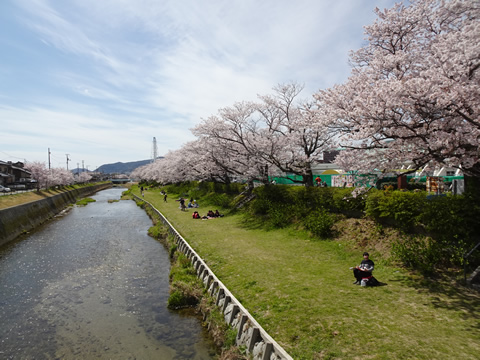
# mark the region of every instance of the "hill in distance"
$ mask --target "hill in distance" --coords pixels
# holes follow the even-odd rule
[[[127,163],[120,162],[109,164],[105,164],[96,169],[96,172],[113,174],[115,173],[126,174],[130,173],[137,168],[145,165],[150,163],[153,160],[149,159],[147,160],[143,160],[131,162],[125,162]]]

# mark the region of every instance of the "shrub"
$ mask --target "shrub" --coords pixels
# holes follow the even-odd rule
[[[168,307],[174,309],[185,307],[194,306],[198,304],[202,296],[202,287],[199,283],[196,273],[189,259],[183,253],[176,252],[176,260],[172,265],[170,276],[171,281],[170,294],[168,301]]]
[[[321,238],[327,238],[331,236],[333,227],[335,220],[334,216],[330,214],[327,210],[323,209],[318,209],[306,217],[304,221],[304,227],[312,233],[312,234]]]
[[[365,195],[361,196],[353,196],[352,193],[353,189],[349,188],[344,189],[342,188],[335,188],[333,194],[333,211],[338,212],[346,213],[354,211],[364,211],[365,207]]]
[[[407,266],[418,270],[427,275],[431,275],[436,267],[441,261],[442,253],[441,249],[433,239],[429,238],[414,236],[410,236],[404,238],[395,240],[392,244],[392,254]]]
[[[378,194],[382,192],[373,193],[368,196],[366,208],[366,214],[372,217],[378,221],[387,220],[394,220],[396,225],[403,230],[411,229],[417,222],[417,220],[422,211],[425,200],[425,193],[416,193],[397,191],[393,191],[391,192],[383,192],[383,195]]]
[[[295,210],[299,217],[303,217],[307,216],[314,210],[319,208],[330,209],[330,210],[334,208],[333,203],[333,194],[334,190],[331,188],[305,187],[297,187],[293,189],[292,194],[295,204]]]
[[[450,265],[459,265],[463,264],[463,254],[471,250],[478,241],[477,235],[480,231],[480,226],[478,220],[480,216],[480,208],[479,204],[468,196],[437,196],[428,199],[418,220],[424,227],[439,243],[445,251],[444,259]]]
[[[293,204],[293,199],[294,198],[290,197],[288,186],[279,185],[275,186],[267,186],[259,187],[254,190],[256,197],[252,202],[250,208],[251,212],[255,215],[265,215],[270,212],[270,210],[281,206],[285,204]]]
[[[268,218],[268,224],[275,228],[282,228],[287,226],[291,224],[295,214],[293,205],[285,204],[275,204],[269,208],[268,213],[267,220]]]
[[[249,210],[252,216],[259,216],[266,215],[271,207],[271,202],[266,199],[257,198],[251,202],[248,207]]]
[[[303,208],[298,207],[295,202],[291,187],[279,185],[277,186],[267,186],[255,189],[256,197],[249,205],[250,215],[256,217],[260,216],[264,218],[264,225],[267,227],[282,228],[291,224],[297,217],[302,215]]]
[[[385,191],[373,190],[369,194],[366,200],[365,207],[365,211],[366,215],[378,221],[381,217],[384,199],[386,195]]]
[[[474,228],[467,219],[473,217],[478,219],[478,205],[476,210],[476,204],[469,202],[464,196],[444,196],[440,197],[436,196],[427,200],[420,217],[419,221],[425,226],[426,230],[443,240],[469,238]]]
[[[194,306],[199,303],[199,299],[196,295],[189,291],[188,292],[188,287],[184,286],[180,283],[178,283],[173,286],[177,288],[172,291],[168,299],[167,303],[167,307],[171,309],[177,309],[181,308]]]
[[[209,196],[208,195],[207,201],[213,204],[214,205],[224,208],[228,208],[229,207],[232,200],[232,198],[226,194],[225,193],[217,194],[219,193],[215,193]]]
[[[173,242],[169,249],[169,257],[172,259],[173,258],[178,247],[178,245],[174,243]]]
[[[158,240],[160,239],[164,239],[167,235],[168,233],[165,227],[160,223],[157,224],[157,225],[150,227],[148,231],[148,235]]]

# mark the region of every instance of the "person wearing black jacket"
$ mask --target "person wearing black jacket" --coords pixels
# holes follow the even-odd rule
[[[372,272],[374,269],[374,263],[373,261],[369,259],[369,255],[368,252],[364,252],[363,255],[363,259],[360,265],[359,265],[354,268],[353,269],[353,273],[356,280],[354,284],[360,285],[363,278],[364,279],[370,279],[372,276]]]

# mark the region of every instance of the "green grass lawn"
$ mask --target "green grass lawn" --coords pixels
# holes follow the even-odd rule
[[[147,190],[144,197],[164,214],[174,226],[207,263],[219,278],[277,342],[295,359],[480,359],[480,294],[444,281],[438,282],[427,281],[381,259],[372,257],[376,264],[375,277],[387,286],[364,288],[352,284],[354,280],[350,267],[359,263],[362,258],[361,252],[338,241],[321,241],[312,239],[305,233],[291,228],[265,231],[238,214],[211,220],[192,220],[192,210],[180,211],[174,194],[169,194],[168,203],[164,202],[158,190]],[[198,208],[201,215],[205,215],[210,208],[206,206]]]

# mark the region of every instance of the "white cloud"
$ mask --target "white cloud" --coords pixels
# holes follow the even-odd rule
[[[268,93],[275,84],[292,81],[306,83],[304,98],[317,90],[345,80],[348,75],[348,51],[360,47],[363,38],[362,27],[374,20],[373,7],[391,7],[393,0],[290,1],[286,0],[179,1],[137,0],[80,0],[64,2],[52,2],[45,0],[24,0],[15,3],[8,39],[0,37],[0,51],[24,57],[15,63],[0,59],[2,82],[0,89],[11,89],[8,94],[0,97],[0,115],[5,126],[1,133],[9,135],[10,140],[2,143],[1,152],[20,154],[24,152],[33,157],[34,151],[28,152],[35,144],[40,158],[44,156],[45,148],[59,143],[62,152],[83,154],[99,165],[108,162],[139,160],[149,158],[152,136],[157,137],[160,155],[177,148],[193,137],[188,130],[203,118],[236,101],[255,99],[258,93]],[[28,81],[18,82],[15,75],[33,68],[38,69]],[[26,58],[26,52],[36,53],[36,59]],[[28,41],[29,45],[22,46],[22,41]]]

